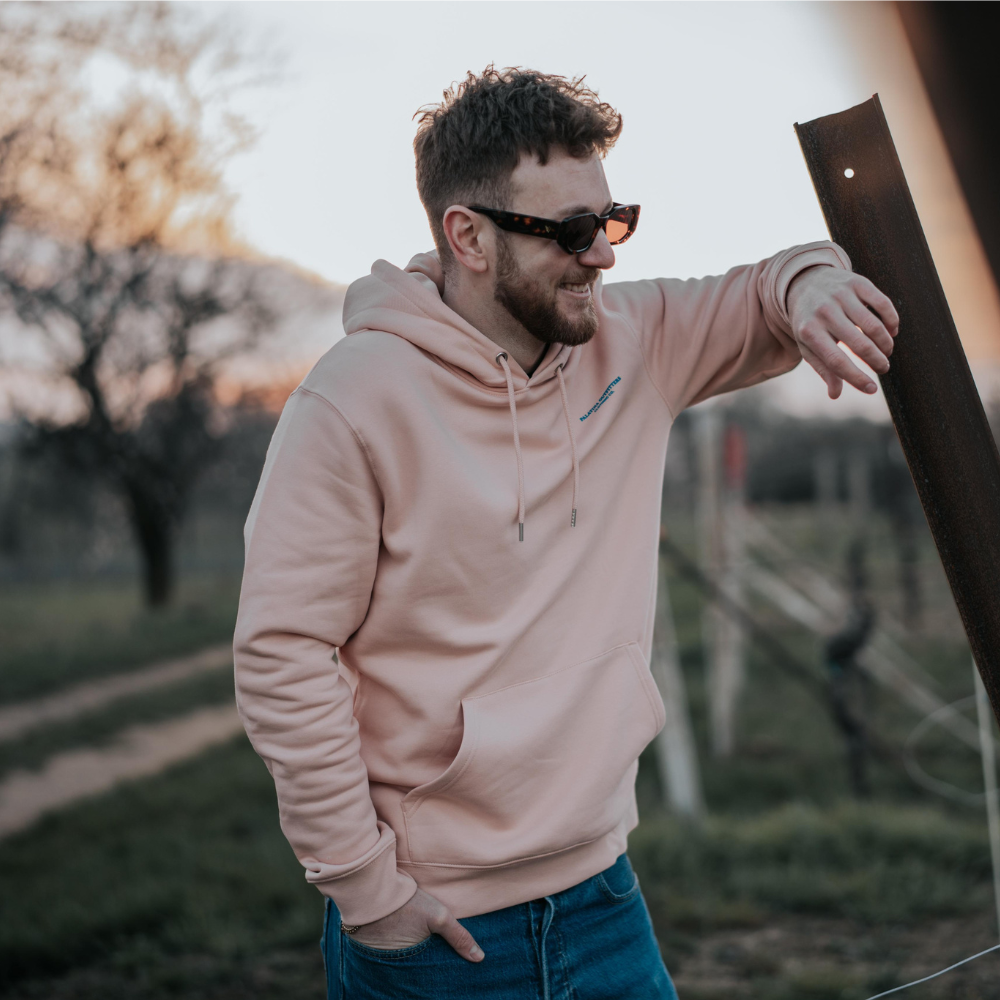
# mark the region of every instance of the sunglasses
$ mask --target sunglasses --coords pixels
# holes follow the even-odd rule
[[[641,206],[615,204],[609,213],[602,216],[592,213],[576,215],[557,221],[477,206],[468,206],[470,210],[487,216],[502,230],[555,240],[564,251],[571,254],[578,254],[589,250],[600,231],[604,230],[611,245],[618,245],[625,242],[636,230]]]

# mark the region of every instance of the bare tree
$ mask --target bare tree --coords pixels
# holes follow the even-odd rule
[[[255,287],[255,268],[240,256],[229,226],[230,198],[220,177],[222,162],[247,136],[230,118],[223,138],[191,81],[197,59],[212,53],[213,33],[177,26],[168,7],[120,8],[117,17],[62,19],[44,25],[21,13],[15,32],[42,52],[112,52],[130,65],[158,71],[158,88],[135,88],[116,108],[91,110],[64,64],[56,60],[48,78],[31,74],[23,56],[9,63],[12,75],[26,81],[21,112],[0,121],[0,301],[17,321],[22,352],[14,359],[31,398],[17,401],[30,449],[53,452],[70,465],[111,485],[125,502],[144,563],[147,599],[152,606],[168,602],[174,582],[173,543],[193,486],[216,454],[221,427],[215,384],[229,361],[252,350],[274,319]],[[4,71],[4,53],[18,49],[0,20],[0,74]]]

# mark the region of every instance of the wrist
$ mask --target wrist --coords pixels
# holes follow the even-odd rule
[[[795,303],[801,295],[803,289],[808,282],[807,277],[817,271],[819,268],[827,266],[822,264],[815,264],[798,271],[792,278],[787,287],[785,295],[785,308],[788,315],[791,316],[794,308]]]

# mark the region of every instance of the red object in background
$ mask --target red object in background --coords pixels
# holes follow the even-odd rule
[[[747,457],[746,438],[742,427],[737,424],[729,423],[725,429],[723,448],[723,457],[726,485],[729,490],[742,492],[745,488],[747,465]]]

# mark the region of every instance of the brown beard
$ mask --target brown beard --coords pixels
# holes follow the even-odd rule
[[[596,334],[598,322],[596,311],[592,300],[583,315],[576,321],[567,320],[559,311],[555,291],[549,293],[541,289],[519,266],[505,239],[499,239],[494,296],[496,301],[534,337],[544,343],[558,343],[574,346],[585,344]],[[580,275],[573,278],[572,283],[594,283],[599,272],[596,268],[582,269]]]

